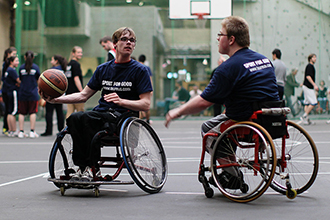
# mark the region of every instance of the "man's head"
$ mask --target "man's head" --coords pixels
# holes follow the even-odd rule
[[[143,54],[141,54],[138,59],[138,60],[140,63],[144,63],[146,60],[146,56]]]
[[[99,42],[104,49],[104,50],[108,51],[114,49],[113,43],[112,42],[112,38],[110,36],[106,36],[102,38],[101,38]]]
[[[129,53],[130,56],[135,48],[136,42],[136,37],[135,33],[131,28],[127,27],[121,27],[115,31],[112,37],[112,38],[115,50],[116,48],[117,53],[121,53],[123,55],[127,53]]]
[[[315,64],[316,60],[316,54],[313,53],[309,55],[308,58],[308,62],[312,64]]]
[[[227,38],[229,38],[232,36],[234,36],[237,44],[242,47],[249,47],[250,43],[249,28],[248,24],[244,18],[236,16],[232,16],[225,18],[222,22],[222,27],[226,30]]]
[[[277,59],[281,59],[281,51],[280,50],[276,48],[276,50],[275,48],[272,52],[273,57],[274,61],[277,57]]]

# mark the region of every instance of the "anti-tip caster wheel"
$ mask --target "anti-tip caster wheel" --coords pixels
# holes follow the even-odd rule
[[[209,188],[205,190],[205,196],[208,198],[212,198],[214,194],[214,192],[212,188]]]
[[[95,188],[94,191],[95,197],[99,197],[99,193],[100,194],[99,188]]]
[[[292,189],[288,189],[286,192],[286,194],[287,198],[292,199],[294,199],[297,195],[297,191],[296,190],[291,188]]]
[[[65,193],[65,187],[63,186],[60,187],[60,192],[63,197]]]

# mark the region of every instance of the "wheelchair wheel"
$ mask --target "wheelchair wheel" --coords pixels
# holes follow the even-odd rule
[[[211,159],[211,168],[212,176],[217,186],[224,196],[236,202],[249,202],[258,198],[265,192],[270,185],[275,172],[276,164],[276,154],[272,139],[268,132],[261,126],[253,122],[246,121],[233,125],[223,132],[215,144],[213,153]],[[236,173],[236,175],[232,175],[232,173]]]
[[[319,158],[317,149],[315,144],[310,135],[299,125],[291,121],[287,121],[287,127],[289,138],[285,140],[285,162],[288,164],[284,171],[285,174],[289,174],[289,179],[292,189],[296,190],[298,195],[302,193],[312,186],[315,180],[318,172],[319,164]],[[281,167],[278,166],[278,171],[274,177],[271,187],[278,192],[286,195],[287,191],[286,179],[281,179],[280,172],[281,174]],[[278,160],[280,160],[281,151],[282,147],[282,139],[274,139],[274,144],[277,151]]]
[[[122,154],[128,171],[135,182],[143,191],[150,193],[156,193],[160,191],[166,181],[167,175],[167,165],[165,153],[161,143],[155,131],[144,121],[137,118],[131,117],[126,119],[122,125],[120,133],[120,141]]]
[[[49,171],[51,178],[58,179],[70,179],[70,175],[71,173],[75,173],[76,170],[75,170],[72,158],[72,150],[73,148],[71,135],[67,133],[67,128],[66,128],[62,131],[61,131],[56,140],[51,151],[49,161]],[[69,186],[53,182],[59,188],[64,187],[63,189],[69,188],[67,187]]]

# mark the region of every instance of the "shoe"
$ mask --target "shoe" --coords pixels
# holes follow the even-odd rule
[[[34,131],[35,132],[30,131],[29,137],[32,138],[37,138],[40,136]]]
[[[81,176],[81,181],[83,181],[90,182],[94,180],[93,175],[93,173],[92,168],[91,168],[87,166]],[[97,178],[101,177],[101,173],[99,169],[98,171],[97,169],[95,177]]]
[[[18,134],[18,138],[23,138],[27,137],[26,133],[25,135],[24,132],[20,131]],[[15,134],[16,133],[12,134],[15,135]],[[15,137],[14,135],[13,137]]]
[[[244,182],[243,178],[243,174],[240,170],[238,176],[235,176],[226,171],[223,171],[223,172],[219,174],[217,178],[218,178],[219,183],[221,184],[223,188],[234,189],[240,189]]]
[[[325,122],[327,123],[325,124],[330,124],[330,120],[329,120]]]
[[[50,133],[45,133],[47,132],[40,134],[40,136],[52,136],[52,134]]]
[[[81,180],[81,178],[82,174],[80,169],[78,169],[77,172],[74,173],[71,178],[72,181],[77,181]]]

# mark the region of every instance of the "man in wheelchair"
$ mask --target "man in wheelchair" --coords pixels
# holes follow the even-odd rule
[[[67,120],[68,130],[72,137],[73,143],[73,160],[75,165],[79,166],[79,170],[71,178],[75,180],[90,181],[93,179],[92,166],[98,166],[92,163],[100,158],[100,148],[91,154],[92,140],[97,132],[103,129],[106,123],[112,125],[117,122],[118,116],[117,112],[122,114],[128,112],[138,117],[138,111],[148,111],[150,107],[150,100],[152,89],[147,67],[132,59],[131,55],[136,45],[136,36],[133,30],[127,27],[122,27],[115,31],[112,37],[113,43],[117,53],[115,59],[102,64],[97,67],[92,77],[86,86],[81,92],[63,96],[53,99],[49,97],[45,97],[41,90],[40,94],[47,102],[54,103],[81,103],[85,102],[99,90],[101,91],[101,97],[97,106],[91,111],[73,113]],[[98,172],[98,167],[96,167],[96,172]],[[114,130],[113,126],[109,126]]]
[[[201,95],[196,97],[179,107],[168,112],[166,119],[165,126],[168,126],[172,120],[183,115],[194,114],[206,109],[215,103],[226,106],[226,112],[215,117],[203,123],[201,128],[203,137],[208,132],[213,131],[219,133],[219,126],[224,122],[230,119],[236,121],[241,121],[248,120],[253,113],[253,103],[260,102],[275,101],[279,100],[275,74],[271,61],[263,55],[253,51],[248,48],[250,44],[249,28],[247,23],[243,18],[235,16],[230,16],[222,21],[222,27],[217,37],[218,43],[219,53],[228,55],[230,58],[225,61],[216,69],[210,82]],[[234,167],[227,167],[219,176],[220,181],[225,188],[225,181],[236,181],[243,178],[240,171]],[[235,155],[234,158],[224,159],[223,162],[230,160],[235,160]]]

